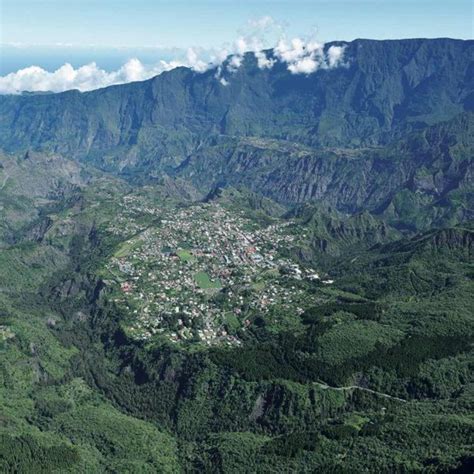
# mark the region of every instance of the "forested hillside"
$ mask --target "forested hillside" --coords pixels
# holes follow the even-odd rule
[[[247,53],[242,66],[219,83],[214,69],[200,74],[182,67],[148,80],[94,91],[0,96],[0,472],[223,472],[404,472],[471,473],[474,469],[474,294],[473,41],[443,40],[357,41],[345,44],[344,65],[295,76],[278,61],[272,69],[258,69],[254,53]]]

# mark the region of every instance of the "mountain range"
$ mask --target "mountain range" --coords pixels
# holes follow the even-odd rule
[[[203,73],[180,67],[148,80],[86,92],[0,95],[0,472],[220,472],[380,472],[473,473],[474,391],[473,249],[474,241],[474,41],[443,39],[377,40],[327,43],[324,47],[343,47],[342,63],[307,74],[293,74],[272,49],[264,52],[274,66],[261,68],[254,53],[244,54],[240,68],[231,67],[232,57]]]
[[[186,178],[205,194],[214,187],[242,183],[280,202],[293,204],[308,201],[324,201],[346,214],[366,210],[387,215],[400,227],[425,228],[433,223],[455,222],[472,216],[472,205],[460,206],[455,196],[472,186],[472,113],[474,109],[474,42],[448,39],[389,41],[356,40],[349,43],[330,43],[325,47],[344,46],[344,63],[340,66],[305,75],[293,75],[281,61],[269,69],[259,69],[254,53],[246,53],[240,69],[226,73],[227,86],[216,80],[216,68],[200,74],[185,68],[178,68],[147,81],[111,87],[86,93],[71,91],[59,94],[0,96],[0,146],[11,153],[33,149],[63,154],[112,172],[147,181],[166,174]],[[419,224],[408,223],[404,211],[411,205],[420,210]]]

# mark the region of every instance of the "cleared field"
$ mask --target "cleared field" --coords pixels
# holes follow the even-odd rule
[[[206,272],[199,272],[194,275],[194,278],[196,282],[202,289],[221,288],[221,283],[219,279],[211,280],[209,276]]]
[[[196,257],[191,254],[189,250],[181,250],[177,251],[177,254],[180,259],[185,262],[192,262],[196,260]]]
[[[126,256],[132,252],[140,247],[142,243],[140,241],[134,240],[128,240],[121,244],[114,254],[115,258],[121,258]]]

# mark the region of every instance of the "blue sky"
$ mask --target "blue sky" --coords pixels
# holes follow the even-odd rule
[[[422,37],[446,37],[469,39],[473,38],[473,0],[217,0],[0,0],[0,77],[34,65],[49,71],[55,71],[67,62],[75,69],[94,61],[102,71],[118,71],[129,59],[136,58],[143,64],[154,65],[160,61],[183,60],[189,47],[205,50],[228,48],[240,36],[248,36],[252,29],[251,22],[269,16],[273,19],[272,31],[266,33],[265,47],[272,47],[279,34],[287,38],[312,36],[322,42],[360,38],[388,39]]]
[[[240,1],[236,0],[195,0],[191,1],[171,0],[2,0],[1,39],[3,43],[51,44],[60,43],[71,43],[76,45],[145,46],[186,47],[196,45],[208,47],[233,39],[238,31],[250,19],[270,15],[277,20],[287,23],[289,34],[300,35],[316,26],[322,40],[368,38],[440,37],[473,38],[472,0],[273,0]]]

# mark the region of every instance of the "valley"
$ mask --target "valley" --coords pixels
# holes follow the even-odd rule
[[[81,93],[0,95],[0,472],[149,472],[182,473],[368,472],[465,473],[473,471],[474,395],[474,225],[474,163],[472,41],[442,39],[390,41],[358,40],[345,44],[347,65],[295,76],[278,60],[272,69],[260,69],[254,53],[243,55],[241,67],[219,83],[214,69],[201,73],[181,67],[147,80]]]
[[[189,201],[172,192],[172,184],[136,188],[112,176],[98,174],[76,188],[69,202],[31,214],[36,230],[26,221],[21,239],[2,248],[0,279],[2,306],[2,362],[4,447],[15,441],[15,451],[31,445],[48,467],[54,463],[59,469],[99,471],[111,465],[175,472],[190,463],[211,467],[215,449],[225,462],[249,460],[253,469],[272,469],[282,461],[289,470],[349,464],[359,470],[368,457],[381,468],[409,466],[414,456],[430,457],[439,452],[438,465],[469,464],[467,438],[470,428],[472,343],[474,332],[471,308],[473,230],[461,226],[405,238],[389,228],[372,236],[379,242],[364,248],[356,238],[381,226],[365,216],[347,218],[325,215],[310,207],[282,215],[282,207],[246,190],[227,189],[214,192],[202,201]],[[136,436],[125,445],[116,438],[116,423]],[[430,430],[429,445],[420,444],[419,429]],[[31,188],[21,186],[21,174],[10,184],[31,195]],[[226,453],[228,444],[239,443],[239,454]],[[344,454],[351,445],[353,455],[333,458],[332,453]],[[399,433],[416,447],[408,451]],[[391,459],[394,448],[401,458],[395,465]],[[449,436],[434,428],[443,422]],[[315,446],[328,450],[322,459]],[[61,168],[50,167],[52,179]],[[122,445],[120,453],[109,447]],[[3,462],[11,462],[3,451]],[[128,456],[138,446],[135,457]]]

